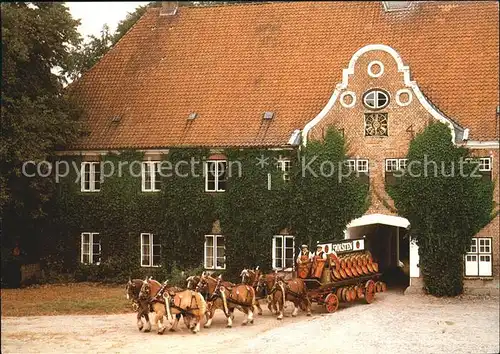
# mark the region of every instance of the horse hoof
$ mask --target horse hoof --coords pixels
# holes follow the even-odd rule
[[[313,315],[311,313],[307,313],[308,318],[309,317]]]
[[[139,329],[137,330],[142,331],[143,327],[138,328],[140,327],[137,328]]]
[[[247,324],[247,322],[242,322],[242,326],[246,326]]]
[[[144,332],[146,333],[151,332],[151,329],[145,329]]]
[[[175,332],[175,329],[171,328],[168,330],[171,332]]]
[[[297,317],[297,315],[293,314],[292,313],[292,317]]]
[[[205,328],[210,328],[210,326],[206,325],[202,326]]]
[[[163,335],[164,334],[164,330],[160,330],[162,331],[158,331],[157,334],[159,335]]]
[[[282,318],[278,317],[277,316],[277,320],[282,320]]]
[[[253,324],[254,322],[253,318],[250,322],[250,324]]]
[[[232,328],[232,325],[227,325],[226,328]]]
[[[258,315],[262,315],[264,313],[260,312],[259,311]]]

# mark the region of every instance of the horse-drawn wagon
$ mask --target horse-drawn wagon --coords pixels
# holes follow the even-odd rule
[[[354,239],[322,243],[318,243],[327,255],[325,266],[322,273],[321,278],[313,278],[303,279],[307,288],[307,294],[311,302],[325,305],[326,310],[331,313],[337,310],[340,302],[352,302],[362,298],[367,303],[372,303],[376,292],[382,292],[386,290],[386,284],[379,280],[381,275],[378,271],[378,264],[372,257],[370,251],[365,248],[367,244],[365,239],[360,239]]]

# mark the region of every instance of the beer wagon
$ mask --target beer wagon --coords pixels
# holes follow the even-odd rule
[[[327,258],[321,279],[304,279],[308,290],[307,292],[310,300],[319,304],[323,304],[328,312],[332,313],[337,310],[340,302],[352,302],[362,298],[368,304],[373,302],[376,292],[381,292],[386,291],[386,284],[379,280],[381,273],[378,272],[378,264],[372,257],[370,251],[366,249],[367,244],[367,240],[363,238],[347,240],[319,243],[327,254]]]

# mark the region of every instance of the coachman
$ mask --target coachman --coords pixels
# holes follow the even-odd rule
[[[323,250],[321,245],[318,245],[315,253],[313,257],[311,275],[312,278],[321,278],[322,273],[325,266],[326,261],[327,257],[326,253]]]
[[[308,249],[308,246],[304,244],[304,245],[301,246],[301,251],[298,257],[297,258],[297,275],[298,277],[303,279],[308,278],[309,274],[311,270],[311,254]]]

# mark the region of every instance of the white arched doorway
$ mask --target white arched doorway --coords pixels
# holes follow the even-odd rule
[[[419,277],[418,260],[418,249],[416,245],[410,242],[408,232],[410,224],[406,218],[395,216],[380,214],[369,214],[353,220],[347,226],[345,232],[345,239],[366,238],[370,250],[373,256],[379,262],[379,268],[383,279],[390,285],[404,289],[409,286],[412,278]]]

